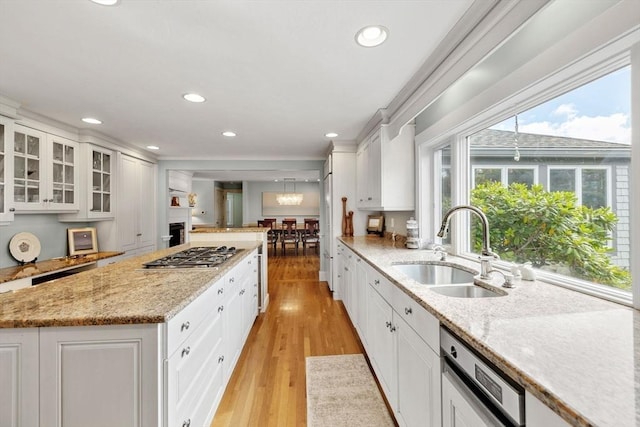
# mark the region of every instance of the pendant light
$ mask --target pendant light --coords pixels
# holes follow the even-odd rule
[[[283,178],[283,193],[276,194],[276,200],[279,205],[288,206],[296,206],[301,204],[303,200],[303,193],[295,193],[295,178]],[[286,183],[293,181],[293,192],[287,192]]]

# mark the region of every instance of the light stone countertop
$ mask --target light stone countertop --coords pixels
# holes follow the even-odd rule
[[[105,259],[123,254],[123,252],[97,252],[99,253],[70,257],[70,256],[53,259],[44,260],[0,269],[0,283],[4,283],[15,280],[26,278],[39,276],[50,273],[97,262],[99,260]]]
[[[124,260],[119,262],[27,288],[0,294],[0,328],[71,326],[150,323],[163,323],[170,319],[259,246],[262,242],[230,242],[225,245],[246,249],[230,259],[219,268],[205,268],[158,270],[145,270],[141,264],[190,247],[201,246],[221,246],[221,241],[209,244],[202,242],[177,246]]]
[[[431,291],[428,286],[418,284],[393,267],[393,263],[404,262],[434,261],[437,257],[429,250],[410,250],[394,246],[392,242],[375,237],[341,237],[344,243],[478,351],[571,424],[577,426],[610,426],[623,427],[640,426],[640,312],[628,307],[541,282],[518,281],[513,289],[499,288],[507,292],[507,296],[488,298],[452,298]],[[448,256],[448,261],[479,271],[479,263]],[[492,284],[497,285],[501,276],[497,274]]]

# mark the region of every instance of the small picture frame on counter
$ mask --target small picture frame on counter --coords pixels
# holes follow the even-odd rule
[[[382,236],[384,231],[384,216],[380,215],[369,215],[367,222],[367,234],[377,234]]]
[[[98,252],[96,227],[86,227],[84,228],[72,228],[68,229],[68,247],[70,256],[74,256],[90,254]]]

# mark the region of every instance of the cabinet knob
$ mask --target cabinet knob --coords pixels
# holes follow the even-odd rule
[[[390,321],[386,321],[388,322],[384,322],[386,323],[386,327],[389,328],[391,327],[391,323]]]
[[[136,236],[138,237],[142,236],[142,233],[137,233]]]
[[[223,294],[224,290],[224,288],[219,288],[221,289],[218,289],[217,293],[219,294]]]
[[[182,427],[190,427],[191,421],[191,419],[188,419],[183,422]]]
[[[224,356],[220,356],[218,359],[218,363],[222,363],[224,360]]]
[[[404,309],[406,315],[408,315],[412,313],[412,308],[408,307],[410,308],[405,307],[405,311]]]
[[[13,207],[9,209],[9,212],[15,212],[15,207],[14,209]]]
[[[187,347],[182,350],[181,356],[184,357],[188,355],[189,355],[190,351],[190,347]]]
[[[234,283],[235,280],[234,277],[232,277],[229,279],[229,283]]]
[[[452,345],[450,351],[450,352],[453,357],[453,358],[457,358],[457,351],[455,347],[455,346]]]
[[[396,327],[392,325],[390,327],[390,332],[392,332],[392,333],[396,331]]]
[[[184,322],[181,326],[181,331],[188,330],[190,326],[190,322],[188,321],[186,322]]]
[[[222,307],[221,305],[219,308],[218,306],[218,311],[219,313],[223,311],[224,309],[223,305]]]
[[[375,281],[374,279],[374,284],[377,285],[381,284],[380,283],[380,280],[376,279]]]

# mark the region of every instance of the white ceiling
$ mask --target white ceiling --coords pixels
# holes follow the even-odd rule
[[[473,0],[356,1],[270,0],[123,0],[115,7],[99,6],[87,0],[0,0],[0,94],[21,104],[22,108],[78,128],[90,128],[140,148],[153,144],[162,149],[153,153],[162,158],[297,159],[319,159],[324,157],[330,141],[323,135],[331,130],[340,133],[339,140],[354,140],[378,109],[386,107],[430,55],[470,5]],[[354,41],[355,32],[368,24],[382,24],[391,30],[387,42],[376,48],[361,48]],[[204,104],[187,103],[180,96],[187,92],[198,92],[208,99]],[[86,125],[79,120],[86,115],[104,120],[102,125]],[[239,135],[232,139],[221,136],[222,130],[232,129]]]

